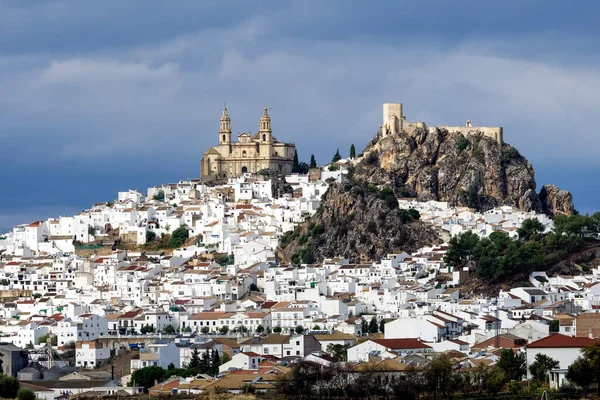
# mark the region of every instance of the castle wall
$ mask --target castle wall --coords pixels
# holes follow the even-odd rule
[[[503,143],[503,127],[467,127],[461,126],[459,127],[441,126],[439,128],[448,130],[449,133],[460,133],[465,136],[474,135],[481,133],[485,136],[491,138],[501,144]]]

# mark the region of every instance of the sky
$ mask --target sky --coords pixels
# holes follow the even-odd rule
[[[219,116],[226,101],[234,132],[256,132],[263,107],[268,106],[275,138],[296,143],[300,160],[308,161],[312,152],[320,164],[329,161],[338,147],[344,156],[353,142],[361,150],[381,125],[381,103],[402,102],[408,121],[424,121],[428,125],[463,125],[467,119],[480,126],[504,126],[504,140],[513,145],[534,165],[538,188],[549,182],[572,192],[579,212],[596,212],[600,188],[598,174],[600,148],[596,126],[600,104],[600,51],[600,3],[594,0],[571,2],[548,0],[439,0],[362,2],[345,0],[241,1],[104,0],[100,1],[0,0],[0,233],[16,224],[79,212],[95,202],[114,200],[118,192],[198,177],[201,154],[218,141]]]

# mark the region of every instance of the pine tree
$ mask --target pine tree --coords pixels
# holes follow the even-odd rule
[[[379,330],[381,333],[385,333],[385,320],[381,320],[379,326]]]
[[[372,317],[372,318],[369,323],[368,330],[369,328],[369,333],[374,334],[374,333],[378,333],[378,329],[379,327],[377,321],[375,317]]]
[[[309,167],[312,168],[317,168],[317,165],[316,160],[314,154],[311,155],[310,163]]]
[[[361,318],[361,331],[363,336],[369,333],[369,328],[368,324],[364,318]]]
[[[219,366],[221,365],[221,361],[217,350],[213,350],[210,363],[210,369],[209,374],[214,376],[218,374],[219,370]]]
[[[356,153],[355,146],[353,143],[350,148],[350,157],[351,159],[355,159],[356,157]]]
[[[210,369],[211,363],[211,359],[208,348],[202,355],[201,359],[200,360],[200,364],[199,369],[200,373],[208,373],[206,372]]]
[[[339,147],[336,151],[335,155],[333,157],[332,162],[334,163],[340,160],[341,160],[341,156],[339,152]]]
[[[201,363],[201,361],[199,356],[199,352],[197,348],[194,348],[192,352],[192,353],[189,364],[188,363],[188,368],[199,368]]]
[[[295,150],[292,167],[292,173],[298,173],[299,167],[299,163],[298,154],[296,150]]]

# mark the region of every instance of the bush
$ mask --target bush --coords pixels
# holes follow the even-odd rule
[[[34,400],[36,399],[36,395],[33,391],[28,389],[23,388],[18,390],[17,395],[18,400]]]
[[[365,161],[368,165],[375,165],[379,162],[379,158],[378,154],[372,151],[371,151],[366,158]]]
[[[156,239],[156,235],[155,232],[151,231],[147,231],[146,234],[146,242],[151,242],[155,240]]]
[[[174,248],[178,248],[182,246],[189,237],[189,232],[187,228],[187,227],[182,225],[174,231],[173,232],[169,241],[169,247]]]
[[[465,150],[469,145],[470,143],[468,139],[463,135],[461,135],[457,140],[457,148],[461,151]]]
[[[0,375],[0,398],[13,399],[17,396],[20,386],[18,380],[10,376]]]
[[[516,148],[512,147],[502,151],[502,163],[508,163],[512,160],[517,158],[521,156],[519,152]]]

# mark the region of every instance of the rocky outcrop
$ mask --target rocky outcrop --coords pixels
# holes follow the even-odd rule
[[[418,220],[413,212],[412,216],[405,210],[400,210],[393,193],[384,191],[366,183],[350,180],[342,184],[332,184],[322,200],[322,205],[316,214],[308,221],[300,225],[294,231],[286,233],[280,242],[279,258],[296,263],[308,263],[319,262],[326,258],[338,256],[346,257],[353,261],[380,259],[387,254],[396,251],[413,251],[425,245],[429,245],[437,242],[437,235],[427,226]]]
[[[539,196],[543,210],[548,213],[557,214],[571,215],[575,212],[571,193],[565,190],[560,190],[557,186],[546,184],[541,189]]]
[[[395,189],[398,195],[404,197],[415,197],[420,200],[431,200],[446,201],[459,206],[468,206],[476,209],[483,210],[502,205],[509,205],[525,210],[545,211],[551,214],[558,212],[572,213],[572,204],[570,194],[566,195],[560,194],[558,203],[551,201],[544,207],[537,192],[533,166],[516,149],[507,144],[502,144],[481,134],[464,136],[459,133],[451,133],[442,128],[429,128],[422,126],[412,131],[410,135],[405,132],[384,135],[380,132],[369,142],[355,167],[354,174],[355,178],[365,180],[380,186],[387,185]]]

